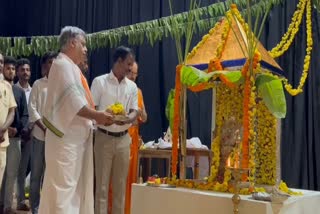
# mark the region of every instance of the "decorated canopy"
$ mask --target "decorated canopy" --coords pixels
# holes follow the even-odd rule
[[[210,30],[209,34],[205,35],[203,38],[191,52],[187,59],[186,64],[202,70],[208,69],[208,66],[211,60],[215,58],[219,58],[219,52],[218,48],[223,40],[225,40],[225,44],[221,53],[220,60],[222,65],[225,70],[239,70],[245,63],[248,57],[247,48],[243,49],[243,47],[248,47],[248,39],[244,29],[238,20],[233,18],[228,21],[226,17],[219,21],[214,28]],[[277,63],[270,55],[260,42],[258,41],[257,50],[261,55],[261,68],[272,72],[279,75],[283,75],[283,71]],[[228,28],[227,32],[224,31]]]

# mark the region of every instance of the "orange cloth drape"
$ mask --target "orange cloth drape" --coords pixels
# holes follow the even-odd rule
[[[140,138],[139,133],[139,117],[138,119],[138,123],[137,123],[129,128],[129,133],[132,139],[132,142],[130,150],[130,157],[129,170],[127,180],[126,194],[125,203],[125,214],[130,214],[131,200],[131,189],[132,189],[131,185],[136,182],[137,174],[137,170],[138,166],[137,165],[138,161],[139,141]],[[143,109],[144,107],[143,95],[140,89],[138,89],[138,105],[139,109]]]
[[[86,94],[86,99],[91,108],[93,108],[94,110],[95,106],[92,96],[90,89],[88,85],[87,80],[83,74],[82,73],[81,71],[80,73],[81,77],[81,81]]]

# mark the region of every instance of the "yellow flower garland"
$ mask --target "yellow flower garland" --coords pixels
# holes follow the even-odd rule
[[[250,183],[253,184],[255,183],[256,163],[255,159],[256,149],[256,132],[255,128],[256,120],[256,93],[255,80],[256,79],[252,78],[250,79],[252,87],[251,90],[249,106],[249,132],[249,167],[250,169],[249,178],[248,178]]]
[[[261,100],[257,105],[257,128],[256,132],[258,133],[257,137],[256,154],[256,184],[265,184],[274,185],[276,182],[276,164],[278,160],[276,158],[276,119],[270,112]]]
[[[221,39],[220,43],[219,43],[214,56],[216,56],[213,58],[217,59],[220,59],[225,46],[227,37],[228,37],[229,32],[231,28],[231,27],[229,22],[226,22],[224,26],[223,31],[221,35]],[[230,12],[227,12],[226,14],[227,18],[230,17]]]
[[[311,0],[301,0],[303,1],[307,1],[306,8],[307,9],[306,16],[307,42],[306,55],[304,60],[304,64],[302,73],[298,87],[295,90],[292,86],[288,81],[286,78],[284,81],[285,87],[288,92],[289,93],[293,96],[294,96],[302,92],[303,91],[302,89],[305,83],[306,79],[308,75],[309,65],[310,67],[311,53],[313,44],[312,33],[312,21],[311,12],[312,14]]]
[[[220,24],[220,22],[217,22],[213,28],[211,29],[210,29],[209,33],[203,36],[201,41],[192,49],[190,53],[189,52],[187,56],[187,60],[188,60],[194,56],[197,52],[199,48],[203,46],[203,45],[207,40],[210,36],[211,35],[215,32],[217,28]]]
[[[274,58],[281,56],[284,52],[288,50],[288,49],[291,45],[296,34],[299,30],[300,25],[302,20],[303,15],[305,10],[306,4],[308,0],[300,0],[297,6],[297,10],[294,12],[291,23],[290,24],[287,31],[282,38],[279,44],[270,51],[269,54]]]
[[[231,14],[235,16],[240,23],[242,27],[243,27],[246,34],[247,36],[249,32],[249,27],[248,25],[243,18],[236,6],[235,5],[231,7]]]
[[[221,134],[222,128],[224,121],[233,116],[241,123],[242,117],[242,93],[239,91],[242,91],[241,87],[229,88],[225,85],[221,83],[217,83],[216,90],[216,135],[211,145],[211,149],[213,154],[211,165],[211,173],[209,177],[209,181],[215,181],[218,171],[220,164],[226,164],[224,163],[220,163],[220,148]],[[225,173],[224,178],[224,182],[229,181]]]

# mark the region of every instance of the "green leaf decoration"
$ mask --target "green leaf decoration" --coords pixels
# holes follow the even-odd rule
[[[186,31],[190,26],[194,25],[192,32],[197,33],[202,33],[209,30],[225,13],[230,7],[231,3],[236,3],[239,10],[244,16],[246,13],[246,6],[247,0],[226,0],[228,1],[214,3],[205,7],[201,7],[181,13],[170,16],[135,24],[88,34],[87,40],[88,50],[94,50],[100,48],[111,47],[115,47],[123,42],[124,39],[127,40],[129,45],[140,45],[147,41],[151,45],[169,36],[175,39],[179,38],[182,42],[182,36],[191,36]],[[27,56],[33,53],[40,56],[45,52],[50,50],[55,51],[59,50],[58,36],[32,36],[30,45],[26,43],[28,37],[21,37],[17,38],[13,37],[0,37],[0,50],[4,52],[6,55],[13,54],[17,56],[23,55]],[[266,11],[270,4],[271,8],[280,4],[284,0],[260,0],[252,5],[251,12],[253,16],[260,14],[264,11]],[[314,0],[313,3],[318,10],[320,0]]]
[[[189,86],[195,86],[201,83],[207,82],[214,78],[219,76],[222,75],[232,83],[238,84],[243,82],[243,78],[241,72],[242,71],[215,71],[208,73],[204,71],[202,71],[192,66],[183,66],[181,69],[181,82],[186,85]]]
[[[194,86],[200,84],[198,83],[208,82],[210,79],[214,74],[213,72],[211,73],[207,73],[196,68],[192,66],[182,66],[181,71],[181,77],[180,75],[181,81],[182,83],[188,86]]]
[[[173,89],[171,89],[168,96],[165,112],[167,118],[169,122],[170,129],[172,130],[174,114],[174,102],[175,90]]]
[[[286,115],[286,101],[285,97],[282,83],[281,79],[265,74],[261,74],[257,76],[256,81],[256,86],[258,90],[259,95],[262,97],[264,102],[271,113],[277,118],[284,118]]]
[[[219,74],[225,77],[229,82],[237,84],[240,84],[244,82],[244,79],[242,75],[241,71],[238,70],[234,71],[228,71],[222,70],[224,71],[215,71],[211,73]]]

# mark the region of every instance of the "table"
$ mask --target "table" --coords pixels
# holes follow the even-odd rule
[[[131,210],[131,214],[182,214],[193,214],[197,213],[206,214],[216,213],[223,214],[233,214],[233,205],[231,200],[232,194],[181,188],[171,188],[149,187],[142,184],[133,184],[132,189]],[[239,214],[313,214],[320,213],[318,206],[320,203],[320,192],[301,190],[295,190],[303,192],[304,196],[292,196],[283,203],[279,203],[277,204],[268,202],[258,201],[251,199],[251,196],[245,196],[241,195],[241,201],[239,207]]]
[[[155,158],[164,159],[166,160],[167,172],[167,176],[170,177],[170,173],[171,165],[170,167],[171,161],[171,149],[140,149],[138,153],[138,158],[137,177],[137,181],[138,183],[138,179],[140,170],[140,159],[143,158],[147,158],[149,163],[148,166],[147,171],[147,175],[151,176],[151,159]],[[199,160],[200,156],[204,156],[208,157],[208,161],[209,165],[210,167],[210,165],[212,154],[210,150],[202,149],[191,148],[187,148],[187,156],[193,156],[195,160],[194,163],[194,167],[193,178],[195,179],[199,179]]]

